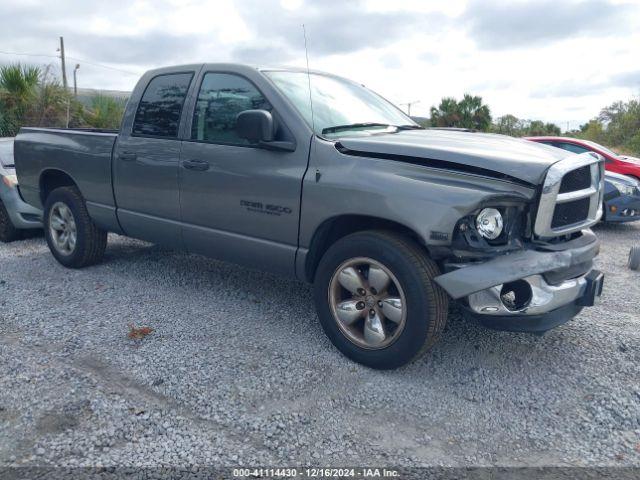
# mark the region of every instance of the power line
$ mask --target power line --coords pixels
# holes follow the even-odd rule
[[[139,73],[137,73],[113,67],[79,58],[66,55],[66,58],[75,60],[84,63],[103,68],[108,69],[135,76],[139,76]],[[38,54],[18,52],[0,51],[0,55],[1,54],[20,56],[39,57],[56,58],[60,58],[56,55]]]
[[[0,54],[14,55],[19,56],[25,56],[40,57],[59,58],[57,55],[35,54],[27,53],[12,52],[4,51],[0,51]]]
[[[140,76],[140,74],[138,73],[133,72],[101,64],[89,61],[76,57],[68,56],[67,54],[66,58],[72,59],[80,62],[103,68],[109,69],[123,73],[130,74],[128,75]]]

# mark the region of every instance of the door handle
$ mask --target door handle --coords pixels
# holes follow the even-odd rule
[[[195,171],[205,171],[209,169],[209,163],[205,161],[201,160],[187,160],[182,163],[184,168],[187,169]]]
[[[119,154],[119,158],[123,161],[131,162],[132,161],[136,161],[137,157],[137,154],[133,152],[123,152]]]

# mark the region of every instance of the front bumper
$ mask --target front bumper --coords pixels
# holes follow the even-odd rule
[[[42,228],[42,212],[28,204],[22,199],[16,187],[9,187],[0,180],[0,199],[3,203],[15,228],[20,229],[27,229]]]
[[[487,326],[503,330],[522,331],[544,331],[568,320],[579,313],[583,307],[592,305],[602,291],[603,275],[592,268],[593,262],[599,251],[599,242],[591,230],[584,230],[581,236],[573,240],[555,245],[543,245],[503,255],[484,262],[469,264],[447,264],[448,272],[435,278],[438,284],[462,305],[466,315],[477,319]]]
[[[577,278],[565,281],[558,285],[549,285],[541,275],[533,276],[523,280],[531,284],[531,298],[526,307],[520,309],[510,310],[503,302],[500,297],[502,286],[498,286],[479,292],[468,297],[468,304],[463,306],[465,316],[477,321],[487,327],[499,330],[526,332],[543,332],[566,322],[575,316],[586,306],[593,306],[602,293],[604,276],[600,271],[594,269],[587,274]]]

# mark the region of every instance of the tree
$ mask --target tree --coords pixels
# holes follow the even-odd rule
[[[0,67],[0,121],[0,136],[15,136],[20,128],[25,125],[40,126],[55,126],[62,127],[67,126],[68,113],[72,99],[69,92],[60,85],[57,79],[50,75],[48,69],[44,71],[37,67],[18,64]]]
[[[530,121],[527,130],[525,134],[527,136],[543,136],[548,135],[555,136],[560,135],[561,131],[560,127],[552,123],[545,123],[539,120],[533,120],[535,121]]]
[[[32,107],[37,95],[37,89],[41,72],[38,67],[24,66],[18,64],[16,65],[9,65],[0,67],[0,117],[0,136],[14,136],[21,125],[21,120],[28,112]]]
[[[519,119],[513,115],[508,114],[498,118],[491,128],[493,132],[519,137],[524,136],[537,136],[546,135],[557,136],[561,134],[561,128],[553,123],[548,123],[538,120],[525,120]]]
[[[431,107],[431,125],[439,127],[449,127],[468,128],[483,131],[488,130],[491,124],[491,116],[489,107],[482,103],[482,97],[465,94],[459,102],[454,98],[450,97],[443,98],[437,108],[435,106]]]
[[[85,109],[83,117],[86,124],[94,128],[115,129],[119,127],[124,111],[124,103],[114,98],[98,94],[91,99],[90,107]]]
[[[518,118],[511,114],[507,114],[500,117],[495,122],[492,130],[496,133],[508,135],[513,136],[518,136],[522,129],[521,122]]]
[[[70,93],[59,82],[56,78],[51,77],[45,72],[40,82],[37,95],[29,112],[24,116],[24,125],[45,126],[55,126],[66,127],[69,118],[72,100]]]
[[[482,103],[482,98],[479,96],[472,96],[468,94],[464,94],[463,98],[458,104],[458,108],[460,116],[460,127],[467,128],[483,131],[487,131],[491,125],[492,118],[489,107],[485,104]]]
[[[430,110],[431,114],[431,125],[438,127],[453,127],[458,126],[459,121],[460,121],[457,101],[451,97],[443,97],[438,107],[432,106]]]

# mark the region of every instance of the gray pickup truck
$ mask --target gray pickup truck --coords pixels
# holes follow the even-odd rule
[[[493,328],[515,331],[543,332],[571,319],[602,294],[603,275],[592,266],[600,244],[589,228],[600,219],[604,176],[602,159],[588,154],[573,154],[555,148],[498,135],[421,128],[394,105],[361,85],[330,74],[296,69],[258,68],[233,64],[198,64],[151,70],[140,79],[128,103],[120,131],[22,128],[15,142],[15,159],[21,194],[32,206],[43,209],[47,242],[55,258],[66,267],[81,268],[101,261],[110,231],[313,283],[315,301],[321,325],[335,346],[353,360],[375,368],[395,368],[417,358],[433,345],[445,326],[450,301],[454,300],[466,317]]]

